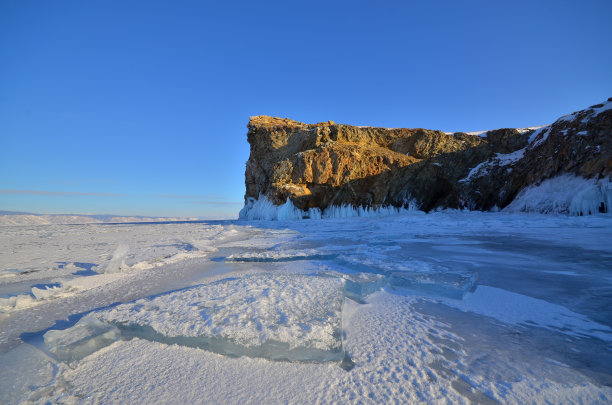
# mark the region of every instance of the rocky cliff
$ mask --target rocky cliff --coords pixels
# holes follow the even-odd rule
[[[330,122],[306,124],[291,120],[264,116],[250,117],[247,137],[252,151],[246,165],[246,209],[262,196],[279,206],[289,200],[300,210],[346,205],[368,207],[392,206],[399,207],[414,204],[424,211],[440,208],[466,208],[474,210],[486,210],[506,207],[526,187],[563,174],[574,174],[589,179],[609,178],[612,172],[612,97],[606,102],[562,117],[550,125],[535,129],[501,129],[475,134],[457,132],[451,134],[435,130],[419,129],[359,127]],[[607,210],[606,201],[601,210]]]

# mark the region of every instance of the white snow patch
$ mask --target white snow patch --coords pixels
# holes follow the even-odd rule
[[[513,152],[506,154],[497,153],[494,157],[484,162],[482,162],[470,170],[467,176],[459,181],[463,183],[469,181],[474,177],[481,177],[487,174],[490,168],[494,166],[507,166],[515,163],[524,157],[524,155],[526,148],[524,148]]]
[[[56,286],[36,287],[32,287],[30,293],[20,294],[6,298],[0,298],[0,313],[4,312],[7,313],[16,310],[21,310],[37,306],[50,300],[66,298],[77,294],[100,286],[105,285],[123,278],[126,274],[118,273],[111,274],[102,274],[85,277],[81,277],[63,281]]]
[[[468,135],[483,137],[486,138],[488,132],[491,132],[491,130],[487,130],[485,131],[481,131],[461,132]],[[536,126],[521,128],[514,128],[521,134],[532,130],[536,130],[543,127],[547,126],[549,125],[544,125],[540,126]],[[444,132],[444,134],[449,135],[453,135],[462,131],[457,131],[453,132]]]
[[[573,112],[575,113],[568,114],[561,117],[554,122],[558,123],[557,122],[567,121],[571,121],[575,119],[577,112]]]
[[[612,101],[607,101],[603,103],[600,103],[604,105],[602,107],[594,108],[593,110],[594,112],[594,116],[596,116],[605,111],[612,109]]]
[[[570,121],[574,120],[579,113],[591,110],[591,111],[587,113],[585,117],[582,121],[584,123],[589,119],[595,117],[601,113],[608,110],[612,109],[612,101],[606,101],[598,104],[603,104],[601,107],[589,108],[565,115],[558,119],[556,122],[566,121]]]
[[[473,131],[471,132],[466,132],[467,135],[477,136],[481,137],[486,138],[488,131]]]
[[[545,125],[535,126],[523,128],[517,128],[517,131],[522,134],[526,132],[528,132],[532,130],[537,130],[544,127],[549,126],[551,125],[549,124]]]
[[[511,153],[505,154],[498,153],[495,158],[497,165],[504,166],[512,164],[518,161],[523,158],[526,148],[521,149]]]
[[[538,129],[529,137],[528,143],[530,148],[534,148],[538,146],[544,142],[548,137],[550,133],[551,127],[552,126],[546,126]]]
[[[491,162],[492,161],[486,161],[478,164],[478,165],[471,169],[467,176],[459,181],[460,182],[466,182],[471,180],[474,176],[479,175],[479,177],[484,175],[488,173],[488,168]]]

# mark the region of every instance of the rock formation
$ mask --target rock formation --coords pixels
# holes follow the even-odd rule
[[[450,134],[435,130],[418,129],[362,127],[338,124],[331,121],[315,124],[306,124],[291,120],[264,116],[250,117],[247,136],[251,149],[245,176],[247,206],[262,195],[278,206],[289,200],[300,210],[345,205],[372,207],[387,206],[401,207],[413,203],[426,212],[438,208],[466,208],[476,210],[487,210],[508,205],[522,188],[565,173],[575,174],[588,178],[609,178],[612,172],[612,97],[607,102],[561,117],[553,124],[536,129],[497,129],[477,135],[458,132]]]

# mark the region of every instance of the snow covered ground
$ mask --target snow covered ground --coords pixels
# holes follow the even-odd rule
[[[441,212],[426,214],[415,211],[392,216],[296,221],[215,221],[196,223],[0,226],[0,403],[570,403],[612,403],[612,215],[576,217],[519,213]]]

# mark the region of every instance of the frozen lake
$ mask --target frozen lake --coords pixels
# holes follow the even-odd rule
[[[81,403],[239,403],[319,402],[412,403],[607,403],[612,402],[612,215],[577,217],[475,212],[438,212],[425,215],[419,212],[402,216],[294,221],[216,221],[188,223],[7,226],[0,228],[0,403],[40,402]]]

